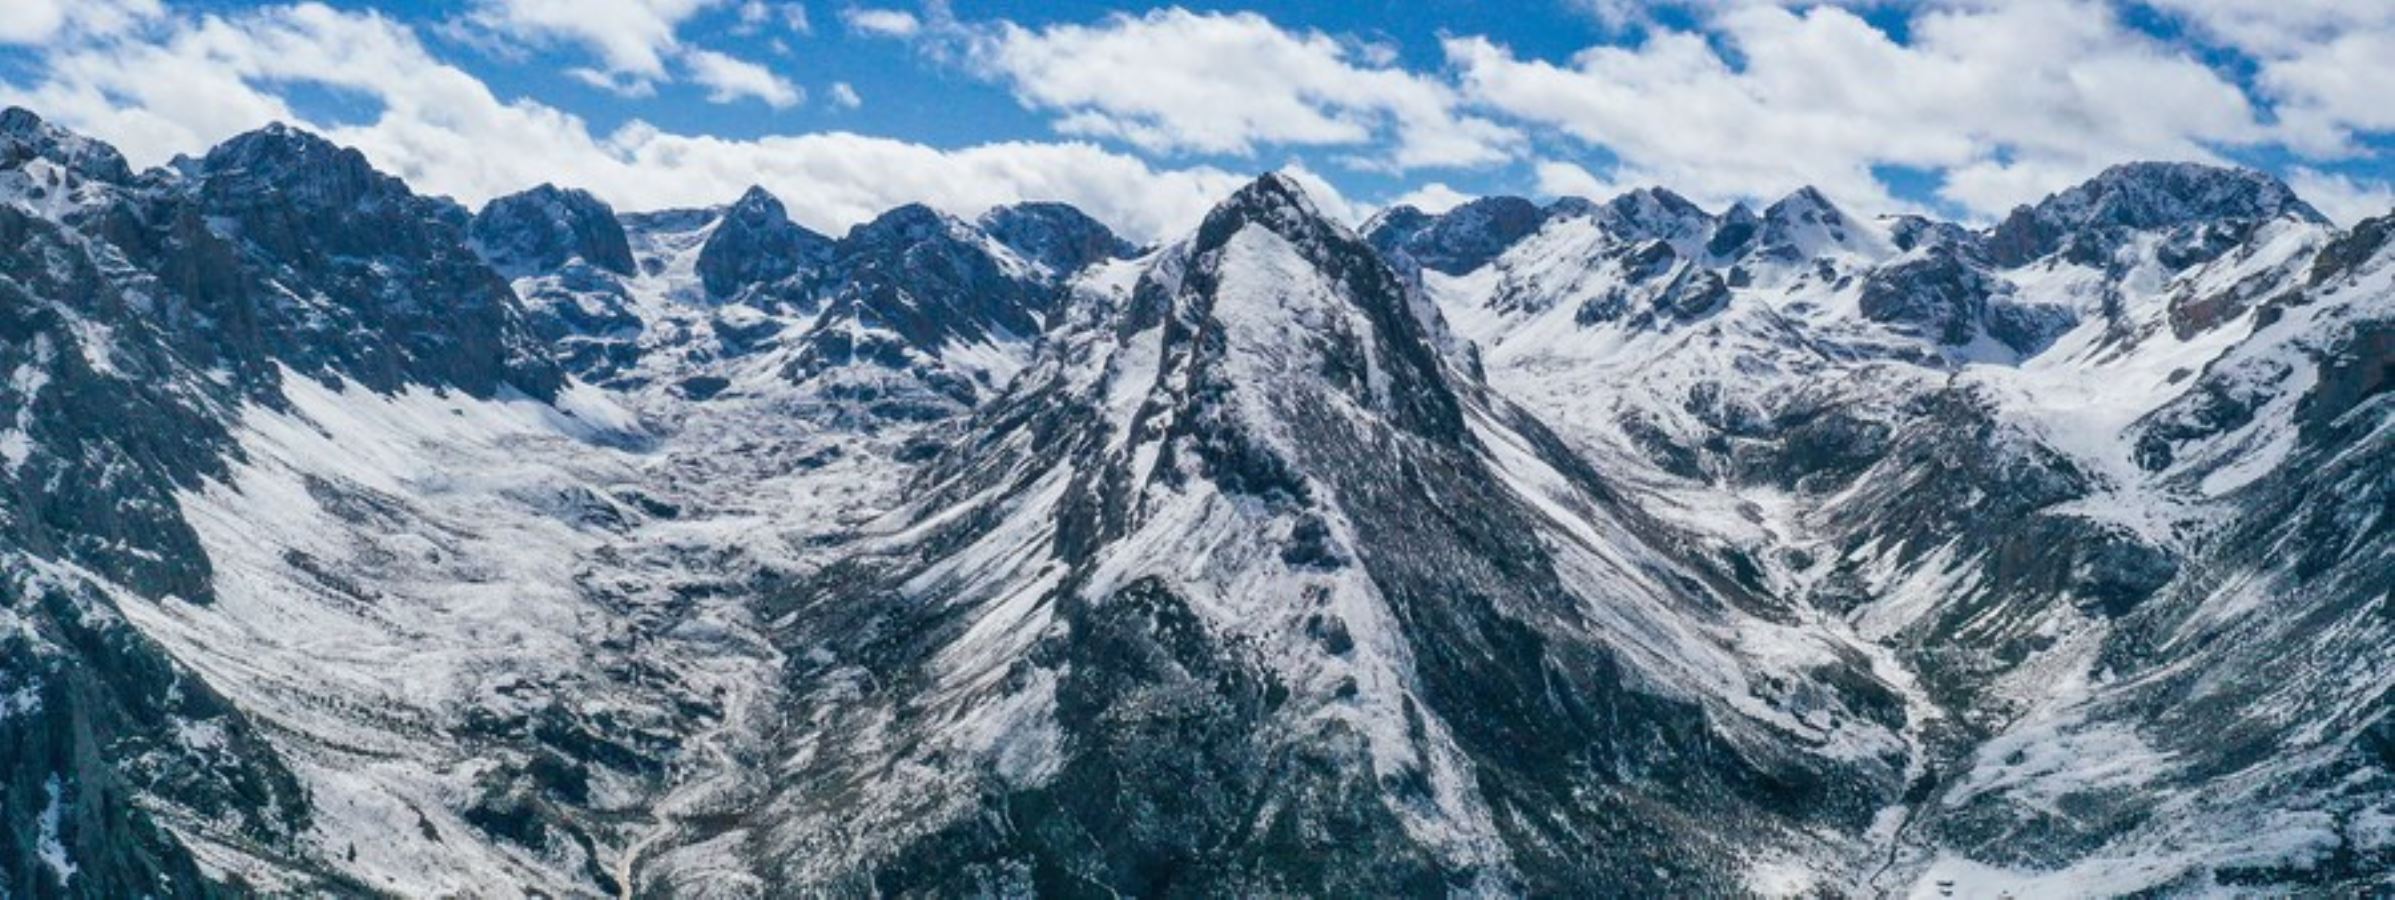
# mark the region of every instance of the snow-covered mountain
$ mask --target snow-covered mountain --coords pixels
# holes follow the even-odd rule
[[[359,154],[280,126],[138,174],[105,146],[10,109],[0,123],[0,687],[0,895],[1880,895],[2360,893],[2395,889],[2394,452],[2395,216],[2340,231],[2266,175],[2191,165],[2127,164],[1981,229],[1917,218],[1860,219],[1815,190],[1715,214],[1660,188],[1598,201],[1485,198],[1436,216],[1400,207],[1350,231],[1277,175],[1227,197],[1192,234],[1140,249],[1063,204],[1020,204],[967,220],[909,205],[833,237],[804,229],[763,189],[718,208],[621,214],[585,192],[547,185],[470,211],[374,171]]]

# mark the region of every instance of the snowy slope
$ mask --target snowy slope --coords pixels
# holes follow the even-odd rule
[[[2395,350],[2395,218],[2339,231],[2266,175],[2178,164],[2128,164],[1980,230],[1913,217],[1859,220],[1815,190],[1714,214],[1660,188],[1600,201],[1489,198],[1437,216],[1393,209],[1357,233],[1324,217],[1289,178],[1263,177],[1169,244],[1134,249],[1070,207],[1034,202],[965,220],[909,205],[836,237],[805,231],[761,189],[714,209],[621,214],[575,189],[544,186],[468,214],[303,131],[271,127],[165,169],[133,173],[112,150],[13,109],[0,122],[0,683],[0,894],[730,896],[929,894],[1955,895],[2372,893],[2395,865],[2390,396]]]

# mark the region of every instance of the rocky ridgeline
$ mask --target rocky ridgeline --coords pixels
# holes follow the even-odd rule
[[[1139,249],[1068,205],[1027,202],[968,219],[906,205],[833,237],[807,229],[762,188],[719,208],[622,215],[586,192],[546,185],[469,211],[375,171],[359,153],[278,125],[138,174],[110,148],[11,109],[0,124],[0,456],[1,894],[427,893],[505,883],[548,894],[1611,893],[1970,890],[2363,891],[2385,888],[2392,775],[2388,387],[2395,374],[2395,274],[2384,218],[2339,231],[2267,175],[2187,164],[2125,164],[1980,229],[1914,217],[1858,219],[1815,190],[1715,213],[1660,188],[1598,201],[1483,198],[1436,215],[1400,206],[1351,232],[1277,175],[1239,190],[1186,236]],[[423,681],[394,696],[351,667]]]

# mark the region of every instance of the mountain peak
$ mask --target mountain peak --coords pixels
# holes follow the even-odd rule
[[[1076,207],[1061,202],[1033,201],[993,208],[978,218],[978,227],[1004,246],[1060,275],[1074,272],[1102,259],[1136,256],[1139,249]]]
[[[111,146],[49,123],[28,109],[12,106],[0,111],[0,164],[13,167],[33,158],[47,159],[84,178],[120,184],[131,180],[132,172],[120,153]]]
[[[1456,276],[1481,267],[1542,227],[1554,214],[1523,197],[1501,195],[1477,198],[1434,216],[1410,206],[1398,206],[1376,217],[1366,229],[1367,240],[1384,253],[1399,252],[1429,269]]]
[[[738,218],[754,222],[787,221],[786,208],[776,196],[761,186],[752,185],[741,194],[727,210],[727,219]]]
[[[1645,187],[1627,191],[1605,202],[1597,213],[1599,223],[1609,232],[1624,241],[1633,243],[1656,239],[1669,240],[1703,237],[1712,227],[1712,217],[1696,204],[1669,190],[1656,187]]]
[[[923,203],[917,202],[906,204],[887,210],[871,220],[854,226],[847,237],[851,241],[880,239],[886,236],[910,242],[925,240],[941,234],[954,232],[963,225],[960,221]]]
[[[2323,224],[2328,220],[2275,177],[2252,169],[2181,162],[2134,162],[2112,166],[2084,184],[2048,198],[2040,207],[2061,215],[2077,216],[2083,224],[2113,224],[2136,228],[2158,228],[2201,219],[2265,219],[2284,215]]]
[[[1218,246],[1246,224],[1257,224],[1300,243],[1317,240],[1346,230],[1324,217],[1302,186],[1293,178],[1277,171],[1264,174],[1232,194],[1209,212],[1197,233],[1200,246]]]
[[[200,165],[209,180],[229,179],[233,191],[276,191],[291,197],[334,204],[352,203],[366,197],[388,194],[411,194],[401,181],[376,171],[361,152],[335,143],[311,132],[278,122],[235,136],[209,150]]]
[[[2218,223],[2254,223],[2283,218],[2321,226],[2329,221],[2278,179],[2256,170],[2183,162],[2136,162],[2112,166],[2084,183],[2049,196],[2034,205],[2019,207],[1989,233],[1990,254],[2002,265],[2019,265],[2065,249],[2073,261],[2090,265],[2105,262],[2131,233],[2160,231]]]
[[[523,192],[491,200],[471,221],[469,232],[477,249],[502,269],[554,270],[577,257],[597,267],[623,275],[633,274],[634,265],[627,237],[612,208],[588,192],[545,183]]]
[[[1767,207],[1762,214],[1766,221],[1817,223],[1836,227],[1845,224],[1844,214],[1818,188],[1808,185],[1799,188]]]
[[[695,267],[707,294],[720,299],[733,299],[752,288],[777,286],[804,272],[813,271],[826,263],[832,252],[832,239],[790,221],[781,200],[760,186],[751,186],[725,212],[701,248]]]

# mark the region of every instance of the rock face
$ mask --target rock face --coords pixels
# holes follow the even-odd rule
[[[1366,227],[1366,238],[1384,254],[1402,254],[1429,269],[1455,275],[1478,268],[1520,240],[1539,229],[1550,212],[1520,197],[1499,196],[1472,200],[1434,217],[1411,207],[1399,207],[1386,212]]]
[[[1136,255],[1138,249],[1075,207],[1055,202],[1029,202],[992,209],[977,221],[980,229],[1018,255],[1045,268],[1053,276],[1066,277],[1096,263],[1111,259],[1124,259]]]
[[[739,300],[764,309],[779,305],[804,307],[812,302],[807,278],[827,264],[834,248],[831,239],[791,222],[781,202],[761,188],[752,187],[721,215],[696,259],[696,274],[710,296],[723,300]]]
[[[473,219],[469,232],[484,258],[501,271],[541,271],[563,268],[573,260],[622,276],[634,275],[634,261],[625,233],[612,208],[585,191],[544,184],[531,190],[490,201]]]
[[[756,189],[723,208],[620,214],[586,193],[546,185],[468,212],[375,171],[360,154],[280,126],[139,174],[107,147],[14,109],[0,114],[0,829],[0,895],[128,895],[1573,895],[2374,893],[2395,869],[2390,411],[2395,413],[2395,226],[2383,218],[2340,232],[2266,175],[2192,165],[2123,165],[1982,230],[1917,218],[1857,218],[1816,190],[1715,214],[1659,188],[1599,201],[1476,200],[1438,217],[1396,208],[1358,234],[1320,214],[1293,180],[1267,175],[1220,203],[1194,231],[1141,251],[1069,206],[1022,203],[968,219],[907,205],[827,238]]]

